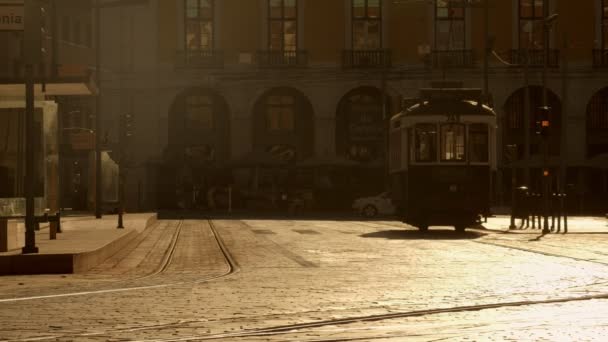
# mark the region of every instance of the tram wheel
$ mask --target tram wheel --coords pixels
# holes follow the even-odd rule
[[[422,225],[418,226],[419,231],[422,232],[427,232],[429,230],[429,226],[427,225]]]
[[[455,228],[456,232],[465,232],[466,228],[466,226],[464,225],[456,225]]]
[[[367,218],[372,218],[376,216],[378,212],[378,209],[373,205],[368,205],[364,207],[362,211],[363,216]]]

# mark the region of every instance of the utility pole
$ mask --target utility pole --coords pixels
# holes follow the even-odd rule
[[[488,105],[490,101],[489,86],[489,55],[492,49],[490,42],[489,29],[489,0],[484,0],[484,36],[485,45],[484,62],[483,68],[484,66],[484,94],[485,101]]]
[[[24,2],[25,23],[24,26],[24,46],[23,57],[25,61],[25,92],[26,96],[25,121],[25,168],[24,187],[26,207],[25,210],[25,245],[22,250],[22,254],[38,253],[38,248],[35,241],[35,230],[36,226],[34,188],[35,183],[35,163],[34,159],[36,146],[34,144],[35,140],[35,103],[34,80],[34,65],[42,62],[43,36],[45,39],[45,31],[44,22],[46,9],[43,3],[38,0],[29,0]]]
[[[102,218],[103,197],[102,194],[102,176],[101,153],[101,128],[102,124],[101,117],[101,74],[100,70],[101,66],[101,25],[100,0],[95,0],[96,42],[96,64],[95,73],[97,89],[95,121],[95,215],[98,220]]]

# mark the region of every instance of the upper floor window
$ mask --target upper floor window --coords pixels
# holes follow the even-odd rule
[[[214,12],[214,0],[186,0],[186,21],[185,25],[186,29],[186,50],[213,50]]]
[[[295,100],[294,96],[288,95],[271,95],[267,97],[266,107],[267,129],[269,131],[293,131],[295,127]]]
[[[435,48],[438,50],[464,50],[466,45],[465,38],[465,0],[435,0]]]
[[[269,0],[268,16],[269,20],[269,50],[274,51],[293,51],[297,50],[297,0]]]
[[[352,0],[352,46],[354,50],[367,50],[380,49],[382,46],[382,13],[381,6],[382,0]]]
[[[543,48],[543,26],[544,14],[545,0],[519,0],[519,23],[518,27],[519,33],[519,48],[535,49],[539,49]]]

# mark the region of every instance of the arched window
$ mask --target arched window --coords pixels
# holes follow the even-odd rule
[[[230,151],[230,124],[228,107],[224,99],[213,91],[202,88],[190,88],[177,96],[171,108],[169,119],[169,152],[172,158],[185,158],[190,161],[204,163],[227,159]]]
[[[504,107],[503,132],[503,143],[505,146],[510,145],[517,145],[517,159],[522,159],[525,151],[524,144],[525,137],[524,130],[525,102],[525,88],[520,88],[512,94],[507,100]],[[551,109],[551,113],[550,117],[551,125],[549,140],[550,153],[553,155],[559,154],[561,137],[561,101],[554,93],[548,90],[547,96],[548,100],[548,104]],[[535,126],[536,116],[539,107],[543,106],[543,88],[540,86],[529,86],[530,99],[529,103],[530,151],[531,155],[540,153],[540,139],[535,132]]]
[[[301,160],[311,156],[313,152],[314,121],[312,106],[306,97],[295,89],[283,87],[269,90],[258,99],[254,108],[253,140],[254,150],[268,152],[285,161]]]
[[[587,106],[586,128],[587,138],[587,156],[590,158],[600,154],[608,153],[608,87],[599,91],[592,97]]]
[[[378,89],[365,87],[356,89],[347,94],[340,102],[336,122],[336,147],[339,154],[349,159],[366,162],[384,158],[386,148],[384,146],[383,140],[385,132],[383,120],[381,92]]]

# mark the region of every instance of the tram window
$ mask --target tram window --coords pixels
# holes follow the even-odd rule
[[[445,124],[441,126],[440,136],[441,138],[441,161],[465,161],[465,126],[461,124]]]
[[[437,152],[436,141],[436,124],[417,124],[415,130],[415,157],[417,162],[432,162],[436,161]]]
[[[488,162],[489,158],[488,153],[489,152],[488,145],[488,126],[485,124],[472,124],[469,128],[470,150],[470,162]]]

